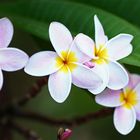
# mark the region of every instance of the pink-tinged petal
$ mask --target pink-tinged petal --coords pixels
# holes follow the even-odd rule
[[[135,104],[134,106],[136,113],[136,117],[139,122],[140,120],[140,100],[137,100],[136,106]]]
[[[129,80],[129,79],[128,75],[126,71],[120,64],[116,62],[112,62],[110,61],[108,65],[109,69],[109,82],[107,87],[111,89],[116,90],[123,88],[128,84]]]
[[[139,122],[140,120],[140,112],[136,112],[136,117]]]
[[[63,71],[63,69],[60,70],[55,73],[54,73],[49,76],[48,85],[49,91],[51,96],[56,102],[61,103],[65,101],[69,94],[71,89],[71,84],[72,80],[71,77],[71,73],[69,69],[67,67],[67,71]]]
[[[104,63],[104,65],[100,65],[96,64],[94,68],[92,68],[93,71],[100,76],[100,77],[103,81],[102,85],[97,89],[89,89],[90,92],[94,94],[98,94],[102,92],[107,86],[109,81],[109,77],[108,68]]]
[[[78,34],[75,38],[75,40],[76,44],[81,51],[85,54],[91,58],[94,58],[95,56],[95,46],[94,42],[91,38],[86,35],[82,33]]]
[[[0,71],[0,91],[2,89],[3,83],[3,75],[1,69]]]
[[[137,103],[134,107],[136,112],[136,117],[139,122],[140,120],[140,101],[139,99]]]
[[[94,63],[90,61],[86,62],[85,61],[84,65],[90,68],[94,68],[95,67],[95,63]]]
[[[77,86],[78,87],[82,88],[86,88],[90,89],[88,88],[96,89],[100,87],[103,81],[102,80],[96,73],[89,68],[83,65],[79,64],[77,64],[76,68],[72,70],[72,80],[73,84]]]
[[[4,49],[0,49],[0,67],[2,70],[9,71],[14,71],[22,69],[26,64],[28,60],[28,55],[24,52],[18,49],[14,48],[2,48]]]
[[[101,47],[99,46],[104,46],[108,39],[107,38],[104,32],[104,30],[97,16],[95,14],[94,18],[95,28],[95,37],[96,47],[99,48]]]
[[[137,100],[140,100],[140,83],[139,83],[135,86],[134,90],[136,94],[137,98],[136,96]]]
[[[41,51],[43,52],[39,52],[31,56],[24,70],[26,70],[24,71],[30,75],[37,76],[45,76],[53,73],[60,69],[63,66],[58,64],[57,66],[57,58],[59,58],[59,57],[55,52],[51,51]]]
[[[69,51],[68,55],[71,54],[69,55],[73,54],[74,54],[74,55],[77,60],[77,62],[82,63],[86,62],[92,59],[89,57],[80,50],[77,46],[75,42],[75,40],[74,40]]]
[[[13,34],[13,26],[11,22],[8,18],[4,18],[0,19],[0,48],[4,48],[8,46],[10,44]]]
[[[70,48],[71,44],[73,40],[72,36],[69,30],[62,24],[58,22],[52,22],[50,25],[49,30],[49,34],[51,42],[54,48],[60,57],[63,57],[61,53],[65,51],[67,52]]]
[[[127,86],[128,87],[132,89],[134,89],[140,82],[140,76],[136,74],[129,74],[129,82]]]
[[[132,41],[133,37],[132,35],[126,34],[120,34],[116,36],[110,40],[106,43],[106,47],[108,51],[109,58],[112,60],[118,60],[123,58],[129,55],[132,51],[132,49],[133,49],[131,44],[129,43]],[[117,56],[116,54],[117,52]]]
[[[115,109],[114,116],[114,123],[115,127],[119,133],[124,134],[122,135],[126,135],[132,131],[136,123],[136,113],[133,107],[129,108],[124,107],[120,106],[122,107],[118,107]]]
[[[123,102],[121,102],[120,96],[121,90],[115,90],[105,89],[103,92],[97,95],[96,95],[95,99],[96,103],[97,103],[104,106],[111,107],[117,107],[125,103]]]

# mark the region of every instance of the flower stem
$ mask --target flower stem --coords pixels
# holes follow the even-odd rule
[[[104,108],[100,110],[99,111],[90,113],[83,116],[77,117],[75,117],[71,119],[58,119],[54,118],[39,114],[34,112],[26,111],[19,111],[13,112],[12,116],[13,114],[16,117],[24,118],[29,119],[36,121],[38,121],[44,124],[44,123],[49,125],[58,126],[62,125],[72,127],[84,124],[90,121],[91,121],[103,118],[108,116],[112,114],[113,113],[113,109],[108,108]]]
[[[28,140],[41,140],[41,139],[35,132],[20,125],[15,122],[9,121],[8,123],[10,128],[16,131],[21,134]]]

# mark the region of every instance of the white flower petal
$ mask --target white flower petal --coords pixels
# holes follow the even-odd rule
[[[115,90],[105,89],[103,92],[97,95],[96,95],[95,99],[98,104],[109,107],[117,107],[123,104],[123,102],[121,102],[120,97],[121,90]]]
[[[129,55],[132,51],[132,45],[129,43],[132,41],[133,37],[132,35],[126,34],[120,34],[116,36],[110,40],[106,43],[106,47],[108,51],[109,58],[112,60],[118,60],[123,58]]]
[[[72,36],[69,30],[62,24],[58,22],[52,22],[50,25],[49,30],[49,34],[51,42],[54,48],[60,57],[63,57],[61,53],[65,51],[67,52],[70,48],[71,44],[73,40]]]
[[[4,48],[8,46],[11,41],[13,34],[13,26],[11,22],[8,18],[4,18],[0,19],[0,48]]]
[[[109,82],[107,87],[111,88],[109,89],[117,90],[125,87],[128,83],[129,79],[128,75],[126,71],[120,64],[116,62],[112,62],[110,61],[108,65],[109,69]]]
[[[102,83],[102,79],[94,72],[89,68],[83,65],[77,64],[76,68],[72,70],[72,80],[73,84],[77,86],[77,87],[84,88],[89,88],[96,89],[100,87]]]
[[[104,32],[104,30],[97,16],[95,14],[94,18],[95,28],[95,37],[96,47],[99,48],[100,46],[104,46],[107,40],[107,38]]]
[[[1,69],[0,71],[0,91],[2,89],[3,83],[3,75]]]
[[[62,70],[57,71],[57,72],[52,74],[49,76],[48,85],[49,91],[51,96],[56,102],[61,103],[65,101],[69,94],[71,89],[71,81],[72,81],[71,77],[71,73],[69,69],[67,69],[67,72],[65,72]]]
[[[75,38],[75,40],[76,44],[81,51],[91,58],[94,58],[95,56],[95,46],[94,42],[91,38],[86,35],[82,33],[78,34]]]
[[[100,77],[103,81],[102,85],[97,89],[93,90],[95,89],[89,89],[90,92],[94,94],[98,94],[102,92],[107,86],[109,81],[109,75],[108,68],[105,64],[101,65],[96,64],[94,68],[92,68],[93,71],[100,76]]]
[[[114,116],[114,123],[115,127],[119,133],[124,134],[122,135],[126,135],[132,131],[135,125],[136,121],[136,114],[134,109],[132,107],[131,109],[124,107],[120,106],[122,107],[118,107],[115,109]]]
[[[45,76],[53,73],[60,69],[62,67],[61,65],[57,65],[57,63],[56,59],[59,57],[55,52],[51,51],[41,51],[43,52],[39,52],[31,56],[24,70],[26,70],[24,71],[30,75],[37,76]]]
[[[80,50],[77,46],[75,42],[75,39],[72,44],[68,54],[70,54],[71,55],[72,53],[72,57],[74,55],[77,60],[77,62],[82,63],[86,62],[92,59],[89,57]]]
[[[14,71],[22,69],[26,64],[28,60],[28,55],[24,52],[18,49],[14,48],[2,48],[4,49],[0,49],[0,67],[2,70],[9,71]]]

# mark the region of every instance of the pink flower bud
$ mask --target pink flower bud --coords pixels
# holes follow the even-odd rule
[[[64,133],[62,134],[60,140],[69,140],[67,139],[71,136],[72,132],[70,129],[65,129]]]
[[[94,64],[93,63],[89,61],[90,62],[86,62],[83,64],[90,68],[92,68],[96,65]]]
[[[62,128],[61,127],[58,131],[58,140],[68,140],[68,139],[71,135],[72,134],[72,130],[69,129],[65,129],[65,130]]]

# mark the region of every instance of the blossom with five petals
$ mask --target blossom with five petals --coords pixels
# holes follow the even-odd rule
[[[120,90],[115,90],[107,89],[102,93],[98,95],[97,95],[95,99],[98,104],[109,107],[117,107],[115,108],[114,117],[114,123],[115,127],[121,134],[125,135],[131,132],[133,129],[135,125],[136,121],[136,119],[140,121],[140,76],[139,76],[135,74],[131,74],[129,80],[130,78],[128,85],[124,88]]]
[[[132,52],[132,46],[130,43],[133,38],[133,36],[128,34],[120,34],[116,36],[109,40],[108,39],[104,32],[103,28],[99,20],[95,14],[94,20],[95,24],[95,44],[94,42],[91,38],[86,35],[82,33],[78,34],[75,38],[75,40],[76,44],[81,51],[91,58],[91,61],[89,62],[84,64],[92,68],[92,70],[99,74],[102,78],[104,82],[100,88],[96,90],[91,88],[91,89],[88,90],[94,94],[97,94],[101,92],[107,87],[114,90],[120,89],[127,85],[129,80],[128,77],[126,70],[116,61],[127,56]],[[91,63],[91,67],[90,65]]]
[[[65,26],[60,23],[56,22],[52,22],[50,25],[49,30],[49,34],[51,42],[56,52],[52,51],[45,51],[39,52],[33,55],[29,60],[25,68],[25,72],[31,75],[36,76],[42,76],[51,75],[49,76],[48,85],[49,91],[51,95],[54,100],[60,103],[65,101],[68,96],[70,92],[71,87],[71,83],[81,88],[90,88],[92,87],[96,89],[99,88],[102,83],[102,81],[100,77],[94,72],[89,68],[83,65],[84,62],[89,61],[89,57],[88,57],[81,52],[76,46],[73,40],[72,36],[70,32]]]
[[[1,19],[0,20],[0,89],[2,88],[3,82],[3,77],[2,70],[5,71],[6,71],[10,72],[19,70],[23,68],[26,64],[28,60],[28,55],[24,52],[16,48],[7,48],[11,41],[13,34],[13,26],[11,22],[8,18],[3,18]]]

